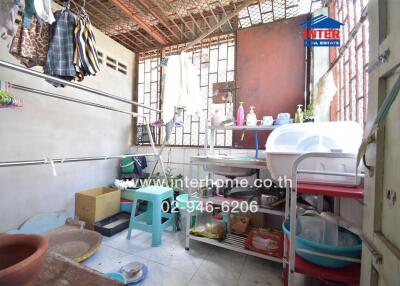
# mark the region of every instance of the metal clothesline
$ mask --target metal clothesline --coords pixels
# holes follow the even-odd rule
[[[11,84],[12,88],[15,89],[30,92],[37,94],[59,99],[72,102],[95,107],[108,110],[130,115],[134,117],[141,117],[145,118],[146,117],[135,112],[125,111],[112,107],[96,103],[78,99],[73,98],[48,92],[19,85],[15,84]]]
[[[138,157],[145,156],[159,156],[159,153],[149,153],[145,154],[129,154],[123,155],[101,156],[90,157],[68,158],[62,158],[56,159],[46,158],[39,160],[16,161],[4,162],[0,162],[0,167],[4,167],[25,166],[39,165],[48,164],[59,164],[71,162],[77,162],[96,161],[105,160],[118,159]]]
[[[0,167],[5,167],[26,166],[50,164],[53,169],[53,174],[56,176],[55,164],[59,164],[71,162],[76,162],[95,161],[115,159],[121,159],[130,157],[151,156],[156,157],[160,163],[163,175],[167,179],[163,162],[160,153],[158,153],[155,147],[154,140],[151,132],[149,123],[146,117],[135,112],[130,112],[104,105],[79,99],[69,97],[18,85],[13,84],[13,87],[17,89],[42,95],[63,100],[91,106],[130,115],[136,117],[143,117],[144,119],[153,153],[137,154],[133,154],[105,156],[70,158],[65,158],[55,159],[45,158],[41,160],[34,160],[16,161],[0,162]],[[0,61],[0,67],[3,67],[23,73],[55,82],[78,89],[105,97],[154,111],[160,113],[161,111],[157,109],[117,96],[110,94],[72,82],[66,81],[62,79],[44,74],[40,72],[32,70],[4,61]]]
[[[13,70],[17,71],[37,77],[61,84],[67,86],[68,86],[105,97],[126,103],[137,106],[147,109],[155,111],[158,113],[161,113],[161,110],[147,106],[143,104],[121,97],[117,96],[101,91],[72,82],[68,81],[55,77],[33,70],[17,65],[4,61],[0,61],[0,67],[4,67]]]

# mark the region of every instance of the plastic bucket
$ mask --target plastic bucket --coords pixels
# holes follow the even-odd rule
[[[359,258],[361,254],[361,248],[362,242],[360,238],[353,234],[357,238],[358,242],[355,246],[336,246],[314,242],[315,241],[306,240],[296,235],[296,249],[302,249],[309,250],[326,254],[341,256],[352,258]],[[299,251],[299,252],[296,251],[297,255],[312,263],[322,266],[332,268],[340,268],[348,266],[352,262],[330,258],[315,255]],[[290,238],[290,231],[289,222],[285,221],[282,226],[284,231],[286,235]],[[346,232],[351,233],[346,230],[341,228],[339,232]]]
[[[120,204],[120,211],[122,212],[126,212],[130,213],[132,210],[132,201],[130,200],[125,199],[121,199]]]

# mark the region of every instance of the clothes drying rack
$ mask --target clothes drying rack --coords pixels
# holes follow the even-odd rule
[[[163,176],[165,177],[165,183],[168,184],[167,178],[163,161],[160,153],[156,149],[153,137],[147,117],[146,117],[135,112],[126,111],[112,107],[92,102],[52,93],[45,91],[35,89],[21,85],[13,84],[13,88],[24,91],[31,92],[36,94],[72,102],[121,113],[129,115],[133,117],[143,117],[149,137],[150,144],[152,148],[153,153],[135,154],[108,155],[84,157],[51,159],[46,157],[40,160],[32,160],[14,161],[0,162],[0,167],[8,167],[25,166],[49,164],[53,167],[53,172],[56,176],[55,168],[55,164],[59,164],[71,162],[78,162],[93,161],[117,159],[132,157],[147,156],[151,156],[157,159],[161,167]],[[4,61],[0,61],[0,66],[12,70],[36,77],[48,80],[57,83],[84,91],[104,97],[132,105],[137,106],[160,113],[161,113],[161,110],[121,97],[65,80],[17,65]]]

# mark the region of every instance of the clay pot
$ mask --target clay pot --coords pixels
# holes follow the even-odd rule
[[[0,285],[30,286],[34,285],[37,276],[46,257],[48,246],[48,242],[46,238],[38,235],[20,234],[0,234]]]

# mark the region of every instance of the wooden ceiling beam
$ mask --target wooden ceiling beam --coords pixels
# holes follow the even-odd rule
[[[153,29],[150,25],[146,23],[146,21],[139,16],[137,14],[133,8],[122,0],[111,0],[112,2],[133,20],[141,27],[152,37],[156,40],[159,44],[164,45],[168,44],[168,40],[161,34],[157,31]]]

